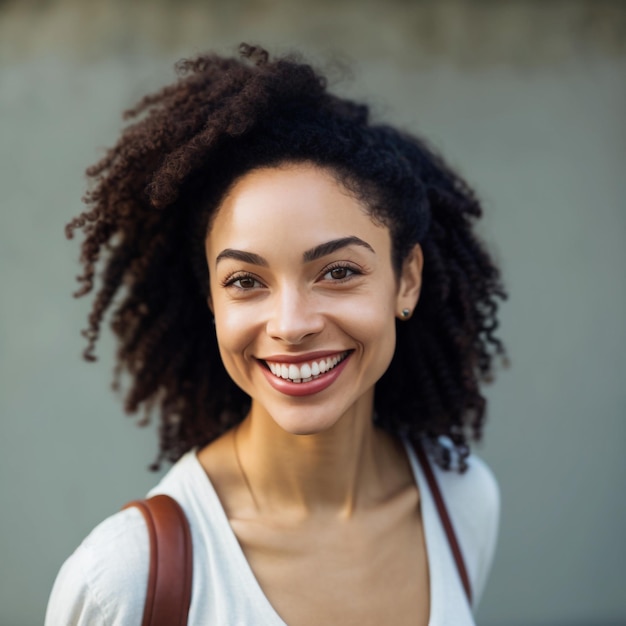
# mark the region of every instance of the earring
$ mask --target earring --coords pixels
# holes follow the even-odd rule
[[[407,319],[409,316],[411,311],[407,308],[401,310],[401,316],[403,319]]]

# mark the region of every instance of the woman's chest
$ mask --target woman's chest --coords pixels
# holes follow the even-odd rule
[[[410,513],[381,512],[362,519],[345,522],[300,524],[296,527],[280,523],[230,521],[233,529],[253,573],[268,601],[289,626],[332,624],[367,626],[385,624],[396,626],[428,624],[430,609],[430,590],[428,564],[422,522],[418,509]]]

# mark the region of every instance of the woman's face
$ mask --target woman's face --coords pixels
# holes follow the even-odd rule
[[[252,171],[237,181],[219,207],[205,243],[210,276],[210,300],[221,357],[230,376],[252,399],[252,411],[270,416],[282,429],[294,434],[312,434],[330,428],[348,414],[371,417],[374,385],[390,364],[395,348],[395,319],[405,307],[412,311],[418,298],[421,275],[421,252],[417,246],[398,278],[392,269],[390,229],[372,221],[361,203],[347,193],[328,171],[309,164],[291,164]]]

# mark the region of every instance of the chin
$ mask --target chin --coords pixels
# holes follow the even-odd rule
[[[309,436],[318,434],[329,431],[340,421],[341,417],[335,414],[331,416],[327,414],[323,416],[312,415],[311,409],[303,411],[301,410],[291,412],[281,411],[279,419],[271,415],[271,418],[280,429],[288,434],[296,436]]]

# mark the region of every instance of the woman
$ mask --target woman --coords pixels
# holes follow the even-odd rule
[[[424,143],[391,127],[370,123],[367,107],[328,93],[323,77],[295,58],[270,59],[263,49],[241,45],[242,60],[208,56],[180,63],[180,81],[144,99],[126,115],[136,119],[105,158],[87,172],[95,184],[85,199],[91,208],[68,225],[68,237],[79,227],[84,231],[80,296],[93,290],[97,262],[104,257],[104,270],[89,319],[85,357],[91,361],[103,317],[119,291],[111,324],[119,342],[116,386],[124,372],[130,374],[125,407],[130,412],[160,408],[160,460],[177,461],[153,493],[168,493],[182,505],[191,527],[194,563],[189,624],[398,624],[472,624],[471,609],[415,449],[427,448],[462,549],[474,605],[482,590],[493,554],[498,518],[498,490],[489,470],[469,453],[467,441],[482,434],[485,405],[478,381],[491,373],[493,355],[504,351],[495,334],[498,298],[504,297],[497,269],[471,229],[482,210],[470,189]],[[100,524],[62,567],[49,602],[47,624],[140,624],[144,605],[149,555],[147,530],[138,510],[128,508]]]

